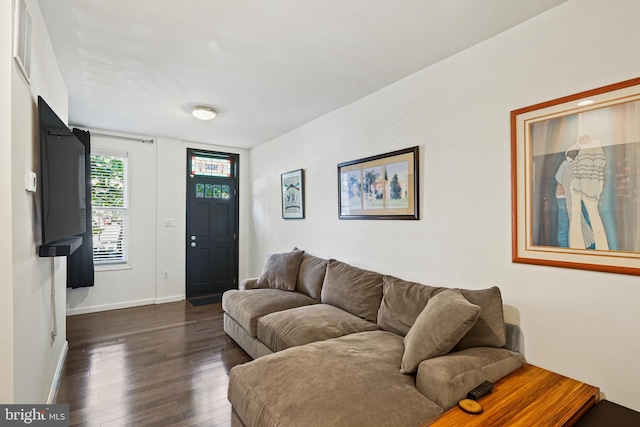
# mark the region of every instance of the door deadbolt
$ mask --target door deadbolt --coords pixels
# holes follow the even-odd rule
[[[191,245],[191,247],[195,247],[198,245],[194,242],[192,242]]]

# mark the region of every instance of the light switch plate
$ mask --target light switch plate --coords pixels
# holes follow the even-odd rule
[[[30,192],[36,192],[37,186],[37,176],[35,172],[30,171],[25,174],[25,189]]]

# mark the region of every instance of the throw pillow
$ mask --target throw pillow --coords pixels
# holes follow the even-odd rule
[[[473,326],[454,348],[453,350],[456,351],[474,347],[495,347],[500,348],[506,346],[506,334],[503,310],[503,306],[500,289],[495,286],[488,289],[474,290],[460,289],[461,294],[471,303],[480,306],[481,309],[479,318]]]
[[[294,291],[296,287],[297,276],[301,260],[305,251],[294,251],[287,253],[272,254],[267,257],[265,266],[261,275],[258,279],[256,285],[257,288],[268,288],[285,290],[290,291]]]
[[[400,373],[409,374],[415,372],[422,361],[448,353],[469,330],[476,321],[480,313],[480,307],[471,303],[464,298],[460,292],[453,290],[446,290],[430,298],[427,304],[416,320],[404,339],[405,350],[402,359]]]

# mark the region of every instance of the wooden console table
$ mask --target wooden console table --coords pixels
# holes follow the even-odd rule
[[[464,412],[456,406],[440,416],[421,425],[420,427],[455,426],[471,427],[476,426],[486,427],[491,426],[527,427],[534,426],[571,426],[599,401],[599,388],[562,376],[530,364],[526,364],[495,383],[492,393],[478,400],[484,411],[478,415],[471,415]]]

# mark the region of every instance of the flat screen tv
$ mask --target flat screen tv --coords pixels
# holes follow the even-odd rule
[[[42,245],[49,245],[67,241],[72,237],[86,232],[85,169],[85,150],[84,146],[41,97],[38,97],[40,144],[40,180],[42,235]]]

